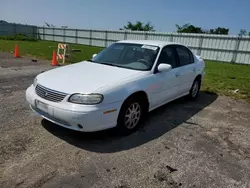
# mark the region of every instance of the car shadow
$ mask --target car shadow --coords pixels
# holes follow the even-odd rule
[[[183,123],[189,123],[186,121],[202,110],[207,106],[214,102],[218,98],[217,94],[208,92],[201,92],[199,98],[193,101],[189,100],[185,97],[179,99],[165,105],[151,112],[150,112],[145,124],[139,130],[132,134],[127,136],[120,136],[116,134],[116,129],[112,129],[91,133],[84,133],[70,130],[59,126],[48,121],[44,119],[41,121],[42,125],[47,131],[65,141],[79,148],[84,149],[90,151],[102,153],[109,153],[116,152],[133,148],[141,145],[158,138],[163,135],[175,128]]]

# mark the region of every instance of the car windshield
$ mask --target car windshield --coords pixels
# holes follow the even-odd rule
[[[113,66],[137,70],[151,70],[159,50],[159,47],[151,45],[138,44],[128,43],[114,43],[108,47],[103,50],[93,58],[92,59],[91,61],[97,63]]]

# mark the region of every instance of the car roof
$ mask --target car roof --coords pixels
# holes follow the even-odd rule
[[[132,43],[139,44],[152,45],[160,47],[163,47],[167,45],[176,44],[181,45],[181,44],[173,42],[164,41],[158,40],[122,40],[117,42],[118,43]]]

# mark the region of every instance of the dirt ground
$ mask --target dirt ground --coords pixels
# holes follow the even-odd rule
[[[1,52],[0,57],[0,188],[25,187],[53,187],[114,188],[149,188],[168,187],[172,188],[183,187],[193,187],[197,188],[204,187],[223,187],[228,188],[235,187],[250,188],[250,105],[245,102],[209,93],[202,92],[197,101],[188,101],[183,98],[159,108],[150,114],[144,127],[130,136],[120,137],[116,135],[114,130],[104,131],[96,133],[79,133],[62,128],[34,115],[29,108],[25,100],[25,89],[33,82],[33,78],[40,72],[50,69],[50,65],[43,62],[32,62],[29,58],[13,59],[10,54]]]

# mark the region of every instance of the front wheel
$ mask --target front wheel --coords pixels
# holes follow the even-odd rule
[[[117,127],[120,133],[124,135],[125,135],[129,134],[133,132],[138,128],[142,121],[145,115],[146,111],[145,105],[143,101],[136,98],[130,98],[132,99],[128,99],[123,105],[119,114],[117,125]]]
[[[195,79],[189,93],[189,97],[192,99],[196,99],[198,96],[200,91],[201,81],[200,79]]]

